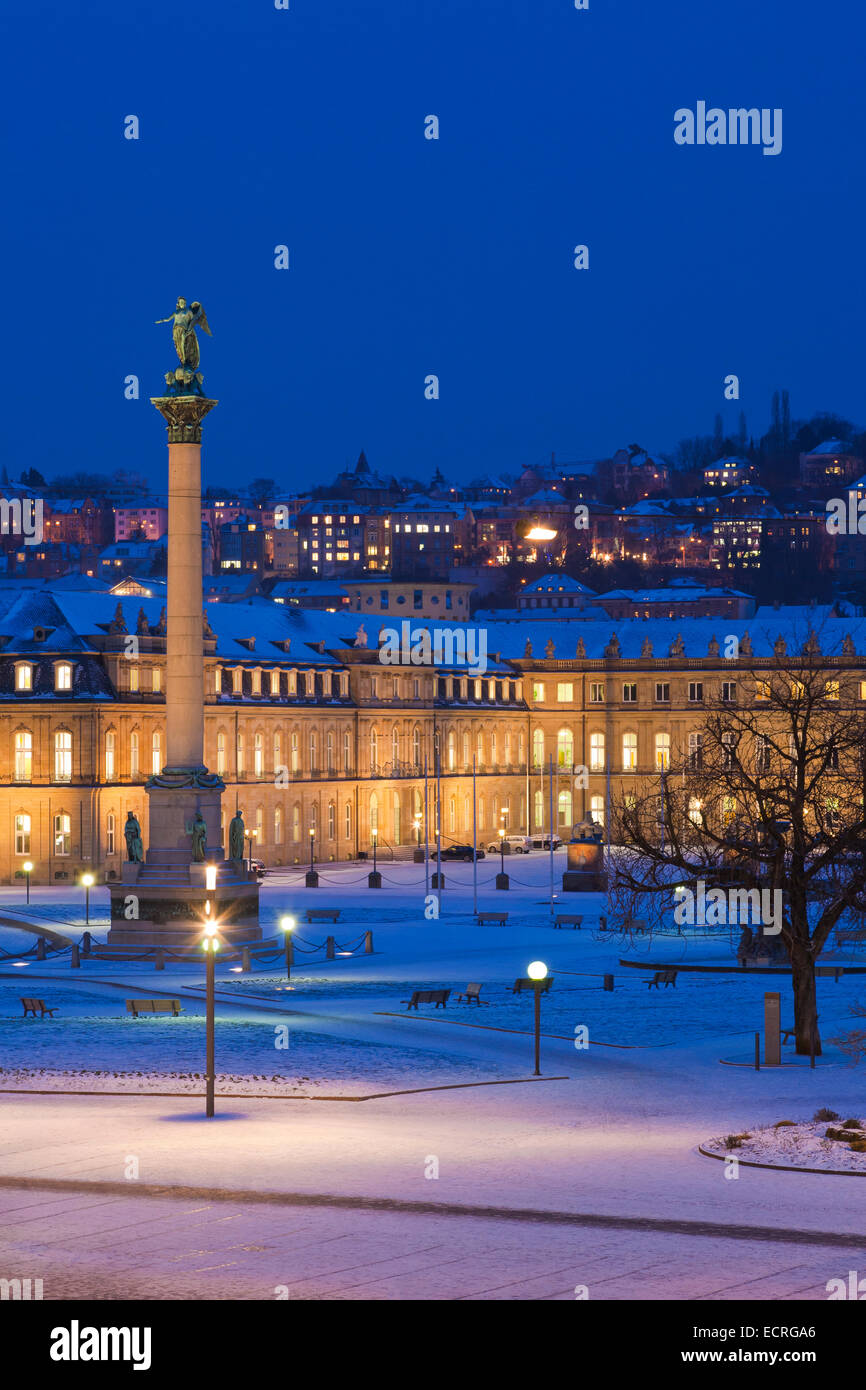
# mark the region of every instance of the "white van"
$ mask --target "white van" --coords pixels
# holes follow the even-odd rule
[[[531,846],[529,837],[513,834],[503,836],[505,852],[518,854],[529,853]],[[498,838],[487,846],[488,854],[497,854],[501,851]]]

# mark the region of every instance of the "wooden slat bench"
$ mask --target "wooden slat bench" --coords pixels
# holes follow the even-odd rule
[[[420,1003],[434,1003],[436,1008],[446,1008],[451,989],[429,989],[414,991],[409,1001],[404,1000],[400,1001],[407,1004],[407,1008],[417,1010]]]
[[[41,1019],[47,1014],[52,1017],[59,1006],[52,1008],[48,1008],[42,999],[34,998],[21,998],[21,1002],[24,1010],[23,1017],[30,1015],[36,1017],[38,1010],[38,1015]]]
[[[502,926],[506,924],[508,917],[508,912],[478,912],[476,915],[476,921],[479,925],[487,923],[496,923]]]
[[[333,923],[337,922],[341,914],[341,909],[319,908],[308,908],[305,912],[305,922],[309,924],[315,921],[329,920]]]
[[[563,914],[557,914],[554,921],[554,928],[562,928],[569,925],[573,929],[581,929],[583,919],[581,915]]]
[[[464,1000],[470,1005],[473,1001],[478,1005],[489,1005],[490,1001],[486,999],[482,999],[480,995],[482,987],[482,983],[469,983],[466,987],[465,992],[458,995],[458,1002]]]
[[[657,988],[664,983],[665,988],[672,985],[676,988],[677,970],[657,970],[651,979],[644,981],[648,986],[648,988]]]
[[[541,993],[548,993],[553,983],[554,977],[549,975],[539,982]],[[525,982],[523,978],[519,978],[515,980],[512,993],[517,993],[526,992],[525,987]]]
[[[174,1016],[179,1015],[182,1011],[180,999],[126,999],[126,1009],[136,1017],[143,1013],[170,1013]]]

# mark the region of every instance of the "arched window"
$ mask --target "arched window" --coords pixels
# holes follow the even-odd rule
[[[400,760],[400,749],[399,732],[396,725],[392,728],[391,741],[391,759],[393,767],[395,771]]]
[[[478,769],[482,769],[485,765],[484,750],[484,739],[483,732],[479,730],[476,736],[476,764]]]
[[[237,775],[238,779],[242,778],[244,773],[245,761],[244,736],[240,729],[237,734],[236,747],[236,755]]]
[[[688,816],[690,821],[696,826],[700,827],[702,823],[702,800],[698,797],[690,795],[688,803]]]
[[[326,738],[326,763],[328,774],[333,773],[334,769],[334,739],[333,732],[328,731]]]
[[[275,732],[273,736],[272,746],[273,758],[273,767],[275,775],[282,766],[282,737],[280,732]]]
[[[378,769],[378,736],[376,728],[370,728],[369,741],[370,765],[371,772],[375,774]]]
[[[623,735],[622,748],[622,760],[623,770],[628,771],[637,769],[637,734],[633,732],[627,732]]]
[[[463,823],[465,831],[468,835],[472,827],[472,816],[471,797],[466,793],[463,803]]]
[[[299,737],[297,732],[291,733],[291,742],[290,746],[291,756],[291,772],[296,775],[299,770]]]
[[[261,778],[264,774],[264,756],[263,735],[260,731],[254,734],[254,748],[253,765],[254,777]]]
[[[522,767],[526,761],[526,743],[524,734],[521,730],[518,735],[518,762]]]
[[[344,833],[347,840],[351,840],[352,828],[352,809],[351,802],[346,801],[344,809]]]
[[[72,777],[72,754],[73,750],[72,735],[69,731],[62,730],[55,733],[54,744],[54,763],[55,781],[70,781]]]
[[[492,729],[490,736],[490,759],[491,765],[495,770],[498,764],[497,753],[497,738],[496,731]]]
[[[107,731],[105,737],[105,781],[109,782],[114,780],[116,773],[116,733],[113,731]]]
[[[470,737],[468,732],[464,732],[462,738],[462,758],[464,770],[470,769]]]
[[[274,828],[273,837],[275,845],[282,845],[283,841],[283,819],[282,808],[277,806],[274,811]]]
[[[264,808],[260,805],[256,808],[255,817],[255,837],[257,846],[262,846],[265,842],[264,819]]]
[[[534,792],[534,827],[537,831],[543,828],[544,818],[543,792],[539,789]]]
[[[334,801],[329,801],[327,811],[328,839],[333,841],[336,837],[336,809]]]
[[[670,737],[669,733],[663,732],[655,734],[656,768],[659,771],[667,771],[670,766]]]
[[[300,805],[296,802],[292,808],[292,839],[296,844],[300,838]]]
[[[500,814],[500,818],[502,827],[507,830],[510,824],[510,797],[506,797]]]
[[[30,782],[32,778],[32,733],[28,730],[20,730],[15,733],[14,740],[14,778],[16,782]]]
[[[600,795],[595,795],[590,798],[590,815],[592,820],[596,822],[600,827],[604,827],[605,821],[605,803],[604,798]]]
[[[590,735],[590,771],[600,771],[604,770],[605,764],[605,734],[602,732],[595,732]]]
[[[216,769],[218,775],[223,776],[227,770],[226,737],[224,732],[220,731],[217,735],[217,746]]]
[[[343,734],[342,744],[343,750],[343,772],[350,772],[352,769],[351,746],[350,732],[347,729]]]
[[[130,775],[132,779],[138,779],[140,768],[139,736],[138,732],[132,732],[130,736]]]
[[[401,799],[398,792],[394,792],[392,800],[393,828],[393,844],[400,845],[402,838],[402,814]]]
[[[375,793],[370,796],[369,809],[369,820],[370,830],[378,830],[378,799]]]
[[[317,736],[315,731],[311,731],[309,735],[309,767],[311,772],[316,771],[318,767],[317,758]]]
[[[566,768],[571,767],[573,763],[573,734],[570,729],[564,728],[559,730],[557,737],[557,762],[559,767]]]
[[[421,730],[416,726],[413,731],[412,744],[412,759],[416,771],[421,767]]]
[[[54,815],[54,855],[60,857],[70,856],[71,851],[71,816],[65,812]]]
[[[512,745],[511,732],[506,730],[504,737],[504,761],[506,766],[511,766],[512,758]]]
[[[477,798],[477,829],[482,830],[485,824],[486,808],[485,797],[482,795]]]
[[[449,771],[454,771],[456,764],[456,733],[452,730],[448,732],[447,743],[447,766]]]
[[[106,855],[113,856],[116,850],[116,820],[113,812],[108,812],[106,819]]]
[[[573,823],[572,798],[572,793],[568,790],[559,791],[557,807],[558,821],[558,828],[571,828]]]
[[[68,663],[62,662],[55,665],[55,690],[60,691],[72,689],[72,666]]]
[[[454,835],[456,831],[456,798],[452,795],[449,799],[449,834]]]
[[[544,734],[542,729],[534,729],[532,736],[532,758],[533,766],[537,769],[542,767],[544,760]]]

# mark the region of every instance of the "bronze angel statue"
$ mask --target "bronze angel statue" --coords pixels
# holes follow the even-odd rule
[[[174,314],[164,319],[155,321],[158,324],[172,322],[174,346],[181,366],[196,372],[200,359],[199,345],[195,329],[200,328],[210,336],[212,336],[204,309],[200,302],[194,301],[188,305],[184,297],[178,297]]]

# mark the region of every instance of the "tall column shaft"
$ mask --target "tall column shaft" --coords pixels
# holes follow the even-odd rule
[[[169,442],[168,449],[169,503],[168,512],[167,677],[166,708],[166,766],[170,768],[196,768],[204,765],[204,700],[201,519],[201,444]]]

